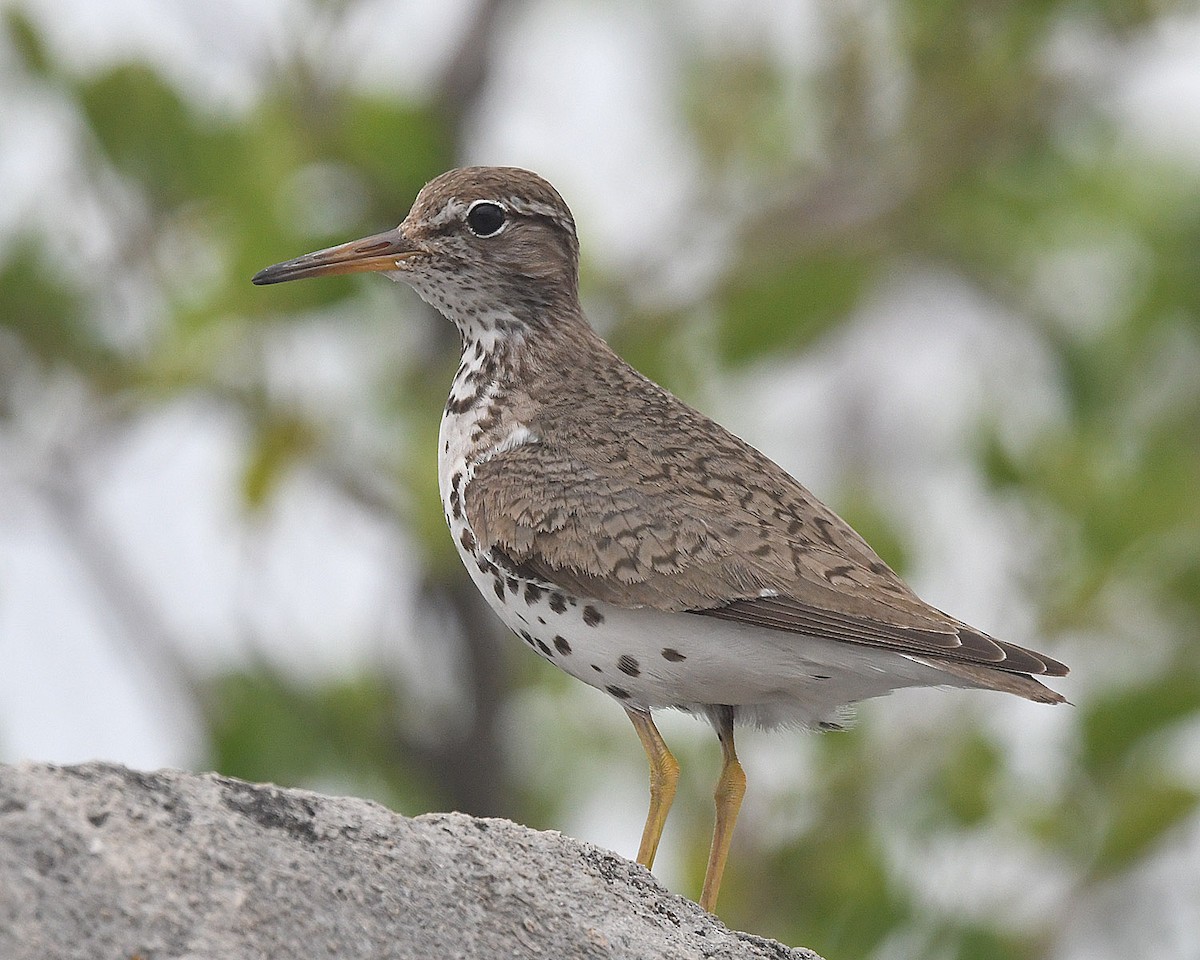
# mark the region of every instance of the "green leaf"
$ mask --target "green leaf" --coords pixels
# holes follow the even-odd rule
[[[785,350],[797,349],[811,343],[841,320],[856,306],[874,270],[869,260],[858,256],[830,253],[789,262],[753,273],[737,275],[719,294],[718,346],[724,358],[731,363],[743,363]]]
[[[941,803],[948,821],[962,827],[969,827],[986,820],[992,813],[996,784],[1002,772],[1002,755],[996,744],[980,731],[967,731],[955,748],[954,753],[948,758],[931,787],[931,793]]]
[[[942,954],[938,951],[932,951],[933,955],[955,956],[961,960],[1026,960],[1037,955],[1033,945],[1009,933],[968,923],[961,931],[949,931],[946,939],[957,940],[952,953]]]
[[[4,26],[7,37],[26,71],[34,75],[47,78],[54,74],[54,64],[34,23],[24,12],[13,5],[4,11]]]
[[[403,721],[396,694],[381,672],[310,685],[293,682],[268,669],[226,672],[209,680],[209,713],[213,769],[246,780],[312,788],[338,781],[349,792],[375,798],[398,810],[421,811],[437,807],[433,789],[416,771],[416,759],[400,749],[394,726]]]
[[[1098,779],[1106,781],[1147,747],[1147,742],[1168,727],[1200,711],[1200,675],[1193,669],[1182,665],[1150,680],[1118,689],[1090,700],[1080,709],[1083,740],[1082,763]]]
[[[1095,866],[1100,873],[1109,873],[1122,869],[1144,856],[1169,830],[1196,810],[1200,795],[1194,790],[1166,780],[1156,780],[1141,776],[1132,776],[1115,790],[1110,791],[1112,814]]]
[[[119,378],[119,358],[87,322],[82,294],[68,283],[62,275],[48,266],[31,241],[18,243],[7,261],[0,268],[0,330],[7,329],[17,337],[28,352],[39,362],[48,367],[61,363],[74,367],[100,388],[113,386]]]
[[[199,112],[147,64],[126,64],[77,84],[77,95],[91,130],[113,166],[140,184],[156,202],[169,207],[222,194],[225,179],[237,179],[241,156],[231,128],[216,118]]]
[[[318,432],[312,423],[300,416],[283,413],[274,413],[265,417],[257,426],[257,435],[243,472],[242,487],[246,503],[252,508],[262,507],[275,489],[288,468],[301,461],[317,446],[319,439]]]
[[[388,225],[395,225],[404,215],[422,186],[453,163],[453,153],[448,133],[434,111],[426,106],[390,99],[356,96],[345,103],[334,143],[330,144],[332,151],[351,167],[364,176],[371,189],[374,208]]]

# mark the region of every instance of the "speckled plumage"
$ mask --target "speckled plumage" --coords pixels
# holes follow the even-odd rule
[[[578,301],[578,244],[571,214],[555,189],[535,174],[514,168],[473,167],[449,172],[428,183],[397,230],[267,268],[255,281],[272,282],[325,273],[378,270],[407,283],[455,324],[462,335],[463,357],[446,405],[439,440],[439,484],[448,524],[466,567],[487,602],[535,652],[618,700],[629,711],[652,763],[652,808],[639,858],[649,865],[674,787],[673,761],[649,719],[652,708],[677,707],[709,717],[727,753],[705,905],[714,901],[741,789],[731,740],[734,721],[834,727],[847,704],[904,686],[940,684],[996,689],[1046,703],[1063,700],[1034,677],[1064,675],[1067,667],[1044,655],[992,638],[921,601],[854,531],[774,462],[628,366],[590,329]]]

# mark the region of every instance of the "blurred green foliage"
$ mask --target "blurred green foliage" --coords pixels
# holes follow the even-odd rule
[[[50,267],[30,239],[15,244],[0,267],[0,325],[19,341],[32,359],[43,365],[51,365],[60,362],[84,367],[99,373],[115,359],[86,322],[82,298],[57,271]]]
[[[871,278],[871,261],[863,256],[832,254],[825,256],[809,255],[753,275],[735,278],[718,299],[719,317],[718,344],[724,359],[731,363],[749,363],[771,353],[798,348],[810,344],[837,324],[858,303]],[[789,323],[780,323],[780,317],[789,317]]]
[[[678,386],[699,379],[677,348],[685,329],[709,317],[718,362],[736,370],[797,353],[839,328],[885,276],[916,262],[951,270],[1029,321],[1051,358],[1066,409],[1030,443],[1017,444],[981,423],[978,464],[998,495],[1015,495],[1058,524],[1064,548],[1037,587],[1045,637],[1068,636],[1077,672],[1118,652],[1134,674],[1086,684],[1060,793],[1031,809],[1010,810],[1014,774],[998,741],[969,719],[946,733],[915,818],[921,834],[966,832],[1004,818],[1071,869],[1078,897],[1103,880],[1130,874],[1198,810],[1196,785],[1172,767],[1163,743],[1200,717],[1200,188],[1196,175],[1124,138],[1093,88],[1054,69],[1046,51],[1056,31],[1080,22],[1118,49],[1162,22],[1172,5],[1111,0],[968,2],[905,0],[891,10],[890,34],[847,9],[833,14],[832,49],[805,75],[765,50],[683,56],[678,107],[711,180],[770,199],[761,209],[739,209],[732,262],[695,301],[664,314],[638,307],[619,279],[584,266],[588,301],[619,318],[611,339],[635,363]],[[453,621],[439,641],[458,652],[471,721],[426,743],[409,735],[408,680],[386,672],[321,682],[295,683],[263,664],[195,679],[209,727],[209,754],[196,762],[248,779],[344,786],[411,812],[445,806],[512,814],[542,826],[561,803],[553,785],[518,778],[503,744],[502,715],[521,685],[547,680],[491,643],[498,632],[464,582],[447,539],[432,477],[437,411],[456,359],[451,336],[430,339],[373,388],[379,446],[347,452],[321,414],[277,400],[255,347],[259,333],[360,296],[357,279],[282,286],[267,297],[246,282],[263,265],[396,222],[423,182],[455,162],[467,105],[383,97],[333,84],[299,49],[279,64],[251,111],[227,116],[195,102],[150,64],[131,62],[83,75],[56,61],[32,20],[9,8],[3,37],[30,83],[68,104],[85,132],[77,163],[104,202],[106,178],[117,177],[140,201],[115,213],[108,270],[130,275],[158,292],[165,314],[142,342],[118,344],[103,322],[109,279],[77,276],[50,238],[29,229],[0,247],[0,360],[76,379],[113,421],[197,393],[230,406],[248,426],[240,495],[249,508],[266,506],[289,470],[312,464],[420,544],[423,599]],[[1013,960],[1052,953],[1054,925],[1032,935],[929,914],[899,876],[874,805],[890,768],[873,755],[866,727],[820,740],[805,795],[812,823],[781,844],[740,834],[721,907],[730,924],[811,946],[831,957],[872,957],[903,930],[921,930],[929,956]],[[1116,244],[1127,279],[1105,316],[1077,329],[1047,306],[1038,275],[1058,252]],[[850,488],[841,505],[888,559],[903,569],[908,546],[863,490]],[[1112,616],[1111,597],[1135,596],[1155,613],[1153,650],[1140,657],[1137,627]],[[296,177],[331,170],[330,217],[314,223]],[[696,889],[704,869],[706,821],[686,820],[688,868]],[[203,278],[164,252],[183,238],[213,255]],[[380,504],[362,474],[378,470],[404,495]],[[611,747],[612,754],[641,762],[631,739]],[[0,425],[19,399],[0,391]],[[903,95],[879,80],[883,61]]]
[[[431,809],[438,800],[434,785],[423,780],[394,742],[391,733],[403,711],[394,688],[383,675],[373,674],[345,680],[306,685],[290,681],[275,672],[264,670],[252,673],[228,673],[214,678],[211,716],[212,760],[214,768],[249,780],[294,783],[334,784],[404,810]]]

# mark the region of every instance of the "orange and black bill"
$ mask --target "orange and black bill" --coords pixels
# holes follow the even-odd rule
[[[400,262],[420,252],[398,227],[375,235],[311,253],[267,267],[252,277],[253,284],[264,285],[311,277],[364,272],[396,270]]]

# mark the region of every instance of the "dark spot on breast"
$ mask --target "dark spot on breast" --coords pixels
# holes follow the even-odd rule
[[[583,621],[587,626],[594,627],[603,622],[604,617],[594,606],[586,605],[583,610]]]
[[[629,692],[621,688],[614,685],[607,685],[605,689],[613,696],[619,699],[628,699],[630,696]]]
[[[597,672],[603,672],[601,667],[595,664],[591,664],[592,669]]]
[[[477,566],[481,573],[486,574],[490,573],[494,568],[489,559],[484,554],[478,555],[476,560]]]
[[[499,600],[503,601],[505,597],[504,583],[502,579],[496,576],[493,581],[493,588],[495,593]]]
[[[564,613],[566,608],[566,601],[564,595],[556,591],[550,595],[549,605],[552,611],[558,614]]]
[[[640,666],[638,662],[634,657],[627,655],[621,655],[618,660],[618,669],[623,673],[632,677],[636,677],[640,675]]]
[[[476,540],[470,529],[464,528],[460,536],[460,542],[464,550],[468,552],[474,552],[476,545]]]
[[[562,655],[568,655],[573,651],[568,641],[560,635],[555,635],[553,642],[555,647]]]
[[[525,585],[524,594],[524,599],[527,604],[532,604],[538,602],[547,591],[547,589],[532,583]]]
[[[680,662],[686,659],[685,655],[676,649],[668,647],[662,649],[661,654],[663,658],[671,662]]]
[[[537,646],[541,651],[544,654],[548,657],[553,657],[553,652],[542,640],[538,639],[536,642]]]
[[[520,583],[518,579],[511,576],[507,578],[507,584],[509,591],[515,594],[520,590]]]
[[[498,422],[498,418],[495,414],[494,408],[485,416],[480,418],[477,422],[477,428],[484,432],[490,431],[495,428]]]
[[[831,679],[831,677],[827,675],[812,675],[812,679],[818,681],[823,681]]]
[[[452,394],[448,400],[445,407],[445,413],[452,415],[460,415],[472,407],[478,399],[478,393],[472,393],[461,397],[456,397]]]

